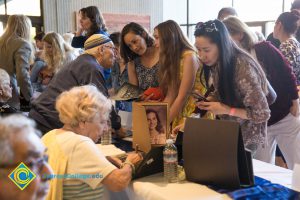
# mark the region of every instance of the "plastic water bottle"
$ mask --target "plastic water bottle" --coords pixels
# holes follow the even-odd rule
[[[177,149],[175,145],[174,146],[173,141],[172,139],[168,139],[166,142],[166,145],[163,151],[164,167],[164,176],[166,181],[172,183],[177,182],[178,180],[178,175],[177,166],[178,162],[177,153]]]
[[[106,129],[101,137],[101,144],[104,145],[110,145],[112,142],[112,134],[111,123],[109,119],[107,123],[108,128],[106,132]]]

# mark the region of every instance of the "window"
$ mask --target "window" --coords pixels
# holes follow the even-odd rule
[[[283,1],[281,0],[254,0],[248,1],[238,0],[234,0],[234,7],[237,11],[238,15],[242,20],[246,22],[257,21],[272,21],[276,20],[279,15],[282,11],[282,7]]]
[[[1,29],[3,30],[3,26],[4,28],[8,19],[9,15],[18,14],[23,14],[29,17],[31,20],[33,28],[32,29],[32,34],[35,35],[36,31],[38,32],[43,30],[42,8],[42,0],[25,0],[27,1],[21,0],[0,0],[0,34],[2,34]]]
[[[195,24],[200,21],[204,22],[210,20],[216,19],[219,10],[223,7],[234,7],[236,10],[240,19],[247,23],[253,30],[260,31],[266,36],[273,31],[273,26],[275,21],[279,15],[283,12],[289,11],[293,0],[253,0],[249,1],[241,0],[218,0],[210,1],[188,0],[184,1],[180,0],[180,6],[174,7],[170,9],[171,3],[165,3],[164,10],[170,10],[176,11],[182,16],[179,21],[175,19],[177,19],[174,14],[167,11],[167,16],[164,16],[164,21],[168,18],[173,19],[179,23],[189,38],[193,43],[194,37],[193,35]],[[179,0],[173,0],[172,1],[176,1],[176,4],[179,4]],[[163,0],[167,2],[171,0]],[[178,9],[182,9],[179,13]],[[183,6],[184,2],[187,5]]]
[[[0,15],[4,15],[5,13],[5,4],[4,0],[0,0]]]
[[[3,24],[4,23],[0,22],[0,34],[1,36],[4,30],[3,29]]]
[[[7,11],[7,15],[19,14],[23,14],[29,16],[41,16],[41,9],[40,0],[25,0],[27,1],[21,0],[8,0],[6,1]]]

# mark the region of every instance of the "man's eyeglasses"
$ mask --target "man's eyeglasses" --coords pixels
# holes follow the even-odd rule
[[[208,22],[202,23],[204,22],[201,22],[197,23],[195,28],[197,29],[201,29],[205,31],[206,32],[217,32],[218,30],[218,28],[217,28],[215,23],[213,22]]]
[[[35,161],[30,162],[26,163],[28,164],[24,163],[25,164],[30,168],[33,169],[37,169],[39,174],[43,169],[46,163],[47,165],[48,161],[48,155],[44,155],[44,156],[40,158]]]
[[[37,171],[39,174],[42,171],[45,165],[48,161],[48,155],[43,155],[43,157],[39,158],[38,159],[34,161],[24,162],[23,163],[32,170]],[[8,169],[17,167],[21,162],[17,163],[11,163],[7,164],[3,163],[0,164],[0,169]]]
[[[112,50],[112,51],[116,51],[117,50],[116,47],[107,45],[104,45],[105,48],[108,48]]]

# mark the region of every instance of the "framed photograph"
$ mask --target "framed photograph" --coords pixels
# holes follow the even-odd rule
[[[168,137],[169,129],[168,121],[168,117],[169,111],[168,104],[163,102],[133,102],[133,109],[132,113],[133,117],[133,145],[139,144],[140,145],[145,143],[149,143],[141,146],[146,146],[151,148],[152,145],[165,145]]]

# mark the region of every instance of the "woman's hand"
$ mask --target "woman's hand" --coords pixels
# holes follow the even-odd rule
[[[180,130],[183,130],[185,123],[184,123],[177,125],[172,131],[171,136],[172,138],[176,138],[176,136]]]
[[[197,107],[202,110],[206,110],[211,112],[216,115],[227,114],[229,114],[230,110],[230,107],[222,103],[218,102],[207,102],[201,101],[196,103]]]
[[[81,36],[83,34],[84,30],[80,23],[78,21],[77,25],[77,29],[75,33],[73,34],[76,36]]]
[[[152,93],[149,95],[141,94],[140,96],[140,100],[143,101],[147,102],[151,101],[152,96],[154,96],[154,94]]]
[[[119,168],[121,166],[122,162],[119,158],[110,156],[106,156],[106,159],[114,165]]]
[[[140,155],[142,154],[136,153],[128,153],[128,155],[126,159],[126,161],[128,161],[133,164],[135,165],[143,159],[144,158]]]
[[[118,130],[112,129],[112,134],[116,136],[118,138],[123,138],[127,136],[126,130],[122,127]]]
[[[293,116],[298,117],[300,113],[299,112],[299,99],[295,100],[292,101],[292,106],[290,108],[290,112]]]
[[[132,174],[134,169],[135,168],[130,165],[134,164],[133,165],[137,163],[142,160],[142,156],[136,153],[129,153],[126,159],[127,164],[126,162],[123,166],[121,162],[120,165],[118,167],[122,166],[122,168],[113,170],[112,172],[105,177],[101,183],[103,183],[109,190],[118,192],[123,190],[127,187],[130,182],[132,178]],[[113,162],[117,161],[119,165],[119,162],[117,158],[113,158]],[[111,158],[107,158],[111,161],[112,160],[112,156]]]

